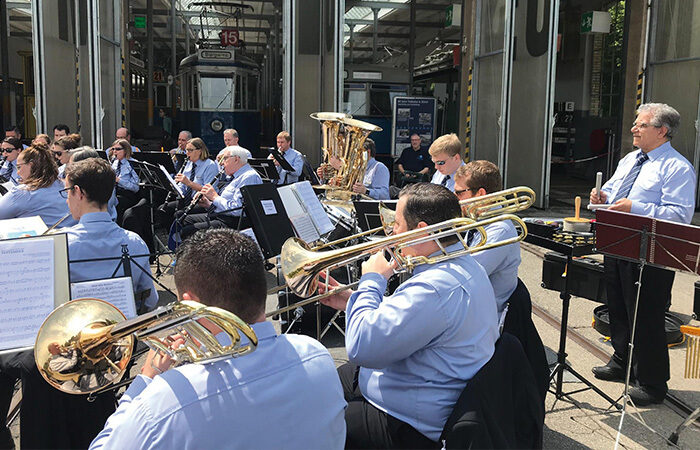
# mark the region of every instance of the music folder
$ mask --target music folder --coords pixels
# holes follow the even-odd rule
[[[294,236],[294,231],[281,199],[275,186],[269,183],[265,183],[257,185],[248,185],[240,188],[244,199],[244,208],[260,247],[266,260],[279,255],[283,244],[289,238]]]
[[[287,162],[282,153],[278,148],[273,147],[269,147],[268,150],[273,157],[280,165],[284,170],[289,171],[294,171],[294,168]]]
[[[263,158],[249,158],[248,163],[252,168],[256,170],[263,180],[266,181],[273,182],[279,178],[278,173],[273,161],[269,159]]]

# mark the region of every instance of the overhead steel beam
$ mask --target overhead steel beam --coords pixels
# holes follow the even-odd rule
[[[409,39],[409,33],[377,33],[377,38],[403,39]],[[374,37],[375,33],[373,32],[354,32],[353,36],[356,38],[359,37]],[[346,32],[345,35],[349,35],[349,32]]]
[[[396,26],[409,27],[411,23],[410,21],[384,20],[380,18],[379,23],[380,26]],[[418,28],[444,28],[444,22],[415,22],[415,26]],[[346,19],[345,22],[348,25],[373,25],[374,21],[369,19]]]
[[[214,25],[210,25],[205,27],[205,29],[214,30],[232,29],[233,28],[237,29],[241,32],[247,32],[245,31],[254,32],[259,32],[268,33],[272,28],[258,27],[244,27],[246,26],[240,27],[228,26]],[[154,23],[153,28],[167,28],[169,24],[165,23]],[[129,25],[134,25],[131,21]]]
[[[12,9],[31,10],[31,3],[20,2],[16,2],[8,1],[6,7],[8,11]]]
[[[245,13],[240,16],[240,19],[261,20],[265,20],[270,22],[274,20],[274,15],[270,14],[259,14]],[[199,17],[200,13],[199,11],[183,11],[181,10],[177,12],[178,16],[189,18],[194,17]],[[154,9],[154,16],[167,16],[170,14],[170,10],[164,9]],[[146,8],[132,8],[131,11],[133,14],[140,15],[146,15]],[[230,17],[230,14],[226,13],[225,14],[226,17]]]
[[[385,9],[410,9],[410,3],[398,3],[382,1],[347,0],[345,3],[346,12],[353,7],[357,6],[358,7],[376,8]],[[416,9],[421,10],[446,10],[451,4],[416,4]]]

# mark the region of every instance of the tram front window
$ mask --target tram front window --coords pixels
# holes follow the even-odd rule
[[[234,90],[233,79],[230,75],[226,76],[220,76],[200,75],[200,81],[201,109],[226,110],[233,110],[234,99],[233,94]]]

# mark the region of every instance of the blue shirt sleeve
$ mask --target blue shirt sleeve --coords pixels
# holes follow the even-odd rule
[[[376,200],[387,200],[390,198],[389,191],[389,183],[390,175],[387,167],[381,162],[377,161],[375,170],[371,182],[367,187],[369,190],[369,196]]]
[[[10,219],[18,217],[24,210],[23,206],[31,199],[29,193],[26,189],[22,189],[15,187],[3,196],[0,196],[0,219]]]
[[[691,167],[686,165],[678,165],[662,175],[663,177],[661,189],[661,198],[658,204],[644,199],[632,201],[631,213],[646,216],[683,223],[690,223],[694,212],[695,202],[695,174]]]
[[[119,181],[117,185],[122,188],[134,192],[139,192],[139,180],[138,176],[133,168],[127,159],[123,160],[123,161],[119,177]]]
[[[358,289],[350,298],[347,305],[346,347],[350,361],[363,367],[379,369],[406,358],[427,345],[434,338],[443,331],[447,319],[435,305],[436,290],[428,284],[409,280],[410,285],[398,290],[391,297],[383,297],[388,282],[378,273],[370,273],[362,276]]]

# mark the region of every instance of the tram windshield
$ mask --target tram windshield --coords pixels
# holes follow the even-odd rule
[[[205,74],[201,74],[199,80],[201,99],[200,109],[227,110],[229,111],[233,109],[233,79],[231,74],[223,75]]]

